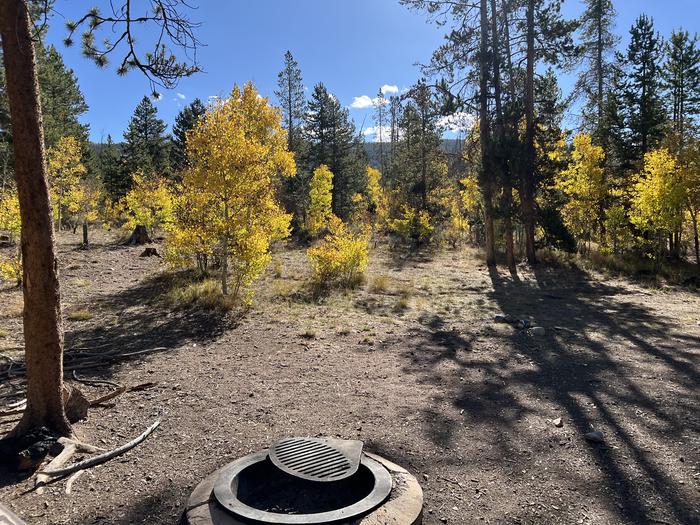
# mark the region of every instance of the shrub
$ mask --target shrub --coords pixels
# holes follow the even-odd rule
[[[317,283],[327,286],[336,285],[343,287],[353,287],[361,281],[368,264],[368,236],[364,234],[353,235],[339,219],[333,217],[330,222],[330,232],[318,245],[309,249],[307,253],[311,260],[314,272],[314,276]]]
[[[0,281],[7,281],[21,286],[23,274],[23,268],[19,250],[16,250],[7,258],[0,256]]]
[[[405,206],[401,217],[390,221],[390,230],[399,236],[405,242],[410,242],[418,246],[427,243],[431,238],[434,230],[429,213],[423,210],[419,211],[409,206]]]

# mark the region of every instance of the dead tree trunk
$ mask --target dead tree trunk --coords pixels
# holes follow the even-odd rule
[[[24,0],[0,0],[0,27],[13,138],[15,173],[19,198],[22,229],[21,246],[23,262],[24,330],[27,377],[27,407],[13,434],[18,435],[36,427],[45,426],[62,435],[71,435],[71,427],[66,417],[62,398],[63,376],[63,329],[60,305],[60,292],[45,160],[43,129],[31,23],[28,16],[29,7]]]

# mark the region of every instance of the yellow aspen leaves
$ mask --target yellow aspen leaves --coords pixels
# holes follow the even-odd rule
[[[125,230],[132,230],[138,226],[143,226],[151,236],[161,227],[165,227],[172,221],[173,209],[172,195],[164,179],[155,175],[146,176],[141,172],[133,173],[133,183],[132,188],[125,196],[124,203],[126,218],[124,225]]]
[[[52,201],[57,230],[61,229],[64,212],[69,202],[69,195],[80,183],[81,177],[88,171],[81,161],[82,155],[81,144],[75,137],[65,136],[60,138],[56,145],[47,150],[47,164]]]
[[[307,230],[312,237],[318,236],[321,232],[327,228],[333,216],[332,205],[333,174],[326,165],[322,165],[315,169],[309,184],[309,206],[307,212]]]
[[[169,258],[181,265],[195,258],[202,269],[206,267],[206,260],[213,256],[220,262],[223,295],[229,294],[229,273],[233,281],[233,297],[260,276],[270,259],[269,248],[272,241],[288,236],[291,216],[284,212],[277,200],[278,178],[294,176],[296,169],[294,158],[287,148],[286,132],[282,129],[280,112],[259,94],[250,81],[242,88],[235,85],[229,97],[214,104],[187,135],[186,145],[190,168],[184,173],[180,195],[176,200],[173,223],[169,228]]]

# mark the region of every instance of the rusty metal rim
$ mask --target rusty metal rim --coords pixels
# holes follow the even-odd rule
[[[318,513],[300,514],[285,514],[269,512],[254,508],[240,501],[236,495],[237,483],[237,478],[242,471],[252,465],[267,460],[268,451],[262,451],[241,458],[224,467],[214,486],[214,494],[217,501],[223,508],[237,516],[264,523],[290,525],[307,525],[327,523],[346,519],[362,515],[374,509],[385,501],[392,489],[392,477],[388,470],[375,460],[363,455],[360,464],[365,466],[373,475],[375,482],[373,490],[364,498],[355,503],[336,510]]]

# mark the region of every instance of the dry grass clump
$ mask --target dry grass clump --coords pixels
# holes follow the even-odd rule
[[[166,303],[172,307],[186,307],[195,306],[209,310],[221,310],[230,311],[236,307],[237,301],[235,297],[228,295],[226,296],[222,294],[220,282],[211,278],[206,278],[199,280],[194,280],[180,279],[176,278],[174,283],[165,293],[163,297]]]
[[[10,333],[5,330],[0,329],[0,339],[5,338],[9,335],[9,334]]]
[[[381,274],[373,277],[370,282],[369,288],[369,292],[372,293],[378,294],[387,292],[389,285],[389,277],[383,274]]]
[[[403,283],[396,289],[397,295],[397,300],[394,306],[394,311],[398,313],[408,310],[410,307],[410,302],[415,290],[412,284],[407,283]]]
[[[611,275],[622,276],[639,279],[652,286],[665,281],[669,284],[693,287],[697,287],[696,283],[700,282],[700,273],[697,266],[684,261],[671,261],[663,260],[660,264],[642,254],[636,253],[617,255],[593,251],[585,255],[569,253],[560,250],[544,249],[537,252],[539,259],[543,262],[569,268],[576,268],[601,272]]]
[[[87,321],[93,319],[93,314],[86,309],[77,309],[71,311],[67,313],[66,318],[71,321]]]
[[[17,300],[11,301],[5,304],[1,310],[0,308],[0,317],[9,318],[18,318],[22,317],[23,313],[23,300],[18,298]]]

